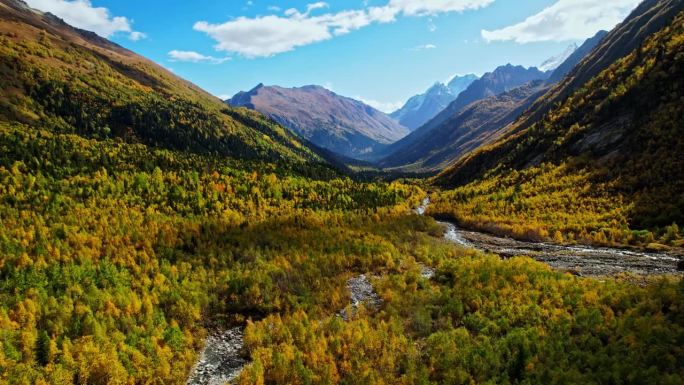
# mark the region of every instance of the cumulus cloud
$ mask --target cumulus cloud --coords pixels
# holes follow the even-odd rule
[[[196,52],[192,51],[187,51],[172,50],[168,54],[170,61],[177,62],[207,63],[220,64],[232,59],[230,57],[218,58],[210,56],[206,56]]]
[[[621,22],[642,0],[613,0],[607,1],[585,0],[560,0],[549,7],[517,24],[493,31],[482,30],[481,35],[487,41],[514,41],[518,43],[525,43],[545,41],[560,41],[585,39],[592,36],[598,31],[604,29],[610,29]]]
[[[408,16],[425,16],[448,12],[461,12],[486,7],[495,1],[493,0],[390,0],[388,6]]]
[[[205,22],[197,22],[194,26],[195,30],[204,32],[217,41],[216,49],[221,51],[234,52],[249,57],[269,56],[278,53],[289,51],[298,46],[302,46],[331,38],[331,34],[327,26],[318,24],[314,21],[293,19],[276,16],[266,16],[253,19],[242,17],[223,24],[212,24]]]
[[[323,13],[317,11],[330,7],[324,2],[309,3],[303,12],[294,8],[287,9],[283,16],[273,15],[261,16],[253,18],[241,17],[219,24],[215,24],[202,21],[196,22],[193,29],[205,33],[217,42],[215,48],[220,51],[233,52],[251,58],[269,56],[293,50],[298,47],[316,43],[349,33],[375,23],[389,23],[395,21],[398,16],[429,16],[449,12],[459,12],[486,7],[495,0],[391,0],[384,6],[366,7],[362,9]]]
[[[103,37],[109,37],[116,33],[127,33],[131,40],[136,41],[146,37],[145,33],[133,31],[131,25],[131,21],[125,17],[121,16],[112,16],[107,8],[101,7],[94,7],[89,0],[26,0],[28,5],[44,12],[49,12],[61,18],[69,24],[78,28],[94,32]]]

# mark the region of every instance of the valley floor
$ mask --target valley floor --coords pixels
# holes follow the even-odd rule
[[[656,253],[635,251],[624,249],[578,245],[570,246],[539,242],[529,242],[506,238],[480,232],[461,229],[449,222],[438,222],[447,227],[447,236],[468,247],[473,247],[483,251],[490,252],[506,258],[522,255],[528,256],[562,271],[568,271],[579,276],[602,276],[623,273],[632,273],[641,275],[658,274],[673,274],[678,273],[678,263],[684,260],[684,256],[667,253]]]
[[[492,234],[459,228],[456,224],[448,221],[436,221],[446,229],[444,237],[448,240],[466,247],[496,254],[504,258],[508,258],[524,255],[547,264],[556,269],[563,271],[567,271],[580,276],[601,276],[625,273],[631,273],[640,275],[661,274],[674,274],[679,272],[684,261],[684,255],[680,255],[675,251],[661,253],[631,250],[620,248],[599,247],[588,245],[565,245],[542,242],[532,242],[497,236]],[[426,212],[430,199],[426,198],[416,212],[422,215]]]
[[[677,266],[682,257],[674,254],[641,252],[615,248],[595,247],[584,245],[569,246],[520,241],[479,232],[461,229],[451,222],[435,221],[444,231],[441,237],[449,244],[457,245],[456,250],[463,248],[494,254],[505,259],[524,255],[544,263],[557,270],[579,276],[596,277],[606,277],[627,274],[626,281],[637,281],[642,285],[652,281],[647,276],[678,274]],[[248,363],[243,346],[243,328],[234,328],[223,332],[217,332],[208,337],[204,350],[187,383],[193,385],[213,385],[236,378]],[[348,279],[346,285],[351,301],[347,307],[338,313],[337,317],[347,322],[351,322],[368,317],[381,309],[383,301],[376,291],[373,282],[377,283],[389,279],[386,272],[382,275],[369,276],[362,274]],[[439,281],[434,268],[418,263],[421,279],[434,284]],[[430,202],[428,197],[413,211],[423,217]],[[433,237],[440,237],[438,232],[433,233]]]

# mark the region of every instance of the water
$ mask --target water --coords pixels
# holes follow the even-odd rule
[[[451,222],[437,221],[445,228],[444,239],[464,247],[476,249],[497,254],[505,258],[524,255],[545,263],[559,270],[570,271],[578,275],[594,276],[609,275],[627,272],[638,274],[663,274],[678,273],[677,266],[684,256],[665,253],[657,253],[606,247],[596,247],[585,245],[561,245],[545,243],[520,241],[480,232],[461,229]],[[414,211],[423,216],[431,200],[425,198],[421,206]]]

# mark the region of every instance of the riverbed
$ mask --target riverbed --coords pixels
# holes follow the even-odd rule
[[[678,270],[678,263],[684,256],[665,253],[659,253],[607,247],[597,247],[586,245],[561,245],[548,243],[521,241],[476,231],[468,230],[460,228],[454,223],[446,221],[436,221],[445,228],[444,238],[449,241],[463,246],[497,254],[504,258],[509,258],[515,256],[528,256],[538,261],[546,263],[556,269],[568,271],[581,276],[598,276],[613,275],[625,272],[642,275],[667,274],[682,274]],[[426,198],[416,212],[423,216],[430,201]]]

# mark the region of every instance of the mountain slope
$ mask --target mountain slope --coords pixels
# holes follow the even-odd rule
[[[477,80],[477,76],[472,74],[461,76],[456,76],[446,85],[438,82],[424,93],[410,98],[402,108],[389,115],[404,126],[412,130],[421,126],[434,117],[456,99],[460,93],[466,89],[473,81]]]
[[[684,2],[680,0],[644,0],[626,19],[606,35],[595,48],[558,83],[545,95],[534,103],[526,113],[511,127],[510,131],[515,132],[527,128],[538,120],[556,104],[562,101],[585,84],[588,80],[597,75],[615,61],[628,54],[636,48],[649,36],[668,24],[676,14],[684,9]]]
[[[291,129],[304,138],[319,146],[348,157],[359,159],[371,159],[374,152],[398,140],[408,133],[408,129],[400,125],[381,112],[356,100],[340,96],[320,86],[307,86],[299,88],[286,88],[260,85],[247,92],[240,92],[227,102],[233,106],[242,106],[261,112],[281,124]]]
[[[567,56],[564,62],[560,64],[548,80],[529,83],[505,93],[475,102],[459,111],[433,130],[421,140],[415,140],[409,145],[383,159],[380,164],[385,167],[424,172],[444,169],[448,164],[464,154],[492,141],[500,137],[510,123],[514,121],[531,105],[548,90],[553,78],[561,78],[586,56],[607,32],[602,31],[586,41],[576,50],[570,51],[571,46],[562,56]]]
[[[614,41],[625,41],[620,32],[632,36],[632,28],[624,29],[637,21],[644,26],[667,25],[651,37],[629,43],[637,48],[625,57],[617,60],[529,127],[507,136],[495,144],[483,148],[460,160],[437,177],[436,182],[448,188],[474,181],[443,200],[440,210],[448,212],[449,200],[464,217],[475,212],[462,206],[471,204],[480,198],[461,200],[454,197],[470,189],[478,189],[486,195],[497,189],[527,183],[540,191],[516,192],[518,197],[534,197],[534,202],[500,205],[496,208],[482,203],[476,211],[491,216],[486,221],[497,222],[496,217],[509,225],[516,220],[535,218],[543,228],[556,228],[563,233],[573,233],[573,239],[583,232],[583,238],[601,242],[634,242],[638,234],[624,232],[629,228],[647,228],[657,233],[673,223],[684,225],[684,140],[681,123],[684,119],[684,55],[684,13],[680,13],[672,22],[669,12],[657,12],[672,2],[663,1],[652,4],[652,9],[639,9],[624,23],[616,28],[590,56],[605,56]],[[554,222],[564,212],[573,213],[572,207],[561,209],[554,204],[579,206],[572,219]],[[587,77],[587,73],[576,69],[574,77],[564,83]],[[595,68],[588,58],[579,69]],[[555,200],[561,193],[568,197],[564,202]],[[562,180],[575,182],[565,185],[555,185]],[[587,228],[597,232],[586,235]],[[508,193],[499,190],[503,198]]]
[[[458,114],[461,110],[470,104],[514,89],[531,81],[545,79],[546,75],[534,67],[527,69],[521,66],[509,65],[499,67],[493,72],[485,74],[479,79],[475,81],[441,112],[434,118],[404,138],[390,146],[382,152],[383,158],[378,164],[383,167],[396,167],[416,162],[422,156],[428,155],[413,150],[414,147],[423,147],[423,143],[437,143],[431,138],[434,131]],[[431,168],[437,164],[431,164]]]
[[[390,114],[390,117],[396,120],[402,125],[412,130],[416,129],[440,112],[443,109],[456,97],[446,85],[439,82],[430,87],[425,93],[411,97],[402,108]]]
[[[467,74],[465,75],[455,75],[447,84],[447,86],[456,97],[462,92],[468,88],[473,82],[479,79],[478,75],[472,74]]]
[[[438,127],[434,129],[421,141],[417,141],[382,160],[379,165],[388,168],[400,167],[403,171],[415,171],[426,172],[443,169],[460,155],[498,138],[503,128],[513,121],[540,95],[546,90],[544,82],[539,80],[516,88],[510,91],[472,103],[461,110]]]
[[[22,122],[31,126],[44,127],[56,132],[71,133],[99,139],[118,138],[125,141],[200,153],[254,159],[274,160],[300,163],[320,159],[302,144],[295,136],[256,113],[232,109],[224,105],[221,101],[148,60],[90,32],[79,30],[68,25],[53,15],[32,10],[21,1],[5,0],[0,3],[0,88],[0,119]]]

